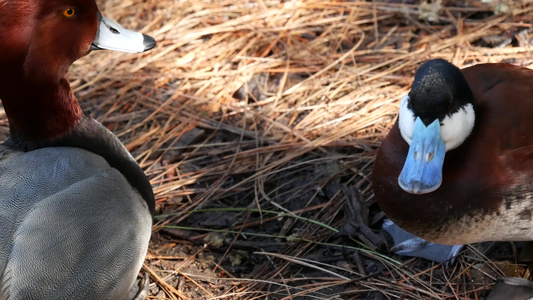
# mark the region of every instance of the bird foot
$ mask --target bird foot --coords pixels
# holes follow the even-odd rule
[[[442,263],[449,261],[453,264],[454,258],[462,249],[465,245],[444,245],[432,243],[407,232],[392,222],[392,221],[388,219],[383,222],[383,229],[392,236],[395,245],[389,250],[399,255],[414,257],[418,257],[437,262]]]

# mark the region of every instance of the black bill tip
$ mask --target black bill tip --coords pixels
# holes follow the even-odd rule
[[[154,38],[150,36],[143,34],[143,39],[144,51],[147,51],[152,49],[156,46],[156,42]]]

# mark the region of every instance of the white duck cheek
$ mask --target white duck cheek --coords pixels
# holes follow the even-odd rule
[[[454,149],[461,145],[471,133],[473,129],[475,121],[475,115],[474,110],[472,104],[468,104],[462,109],[450,116],[447,116],[443,119],[441,129],[441,134],[446,146],[446,151]]]
[[[401,100],[398,120],[400,133],[407,144],[411,145],[412,138],[415,122],[415,117],[412,111],[408,108],[409,96],[405,95]]]

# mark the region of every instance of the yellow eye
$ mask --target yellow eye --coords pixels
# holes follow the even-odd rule
[[[72,8],[68,8],[63,11],[63,16],[67,18],[71,18],[75,16],[76,12],[75,9]]]

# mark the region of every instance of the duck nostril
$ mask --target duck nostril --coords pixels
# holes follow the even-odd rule
[[[103,20],[102,23],[108,28],[111,33],[116,34],[120,34],[120,31],[107,22],[105,21],[107,20]]]
[[[419,158],[419,154],[416,150],[413,154],[415,160],[418,160]]]
[[[114,34],[120,34],[119,30],[116,29],[116,28],[109,26],[109,30]]]
[[[433,158],[434,157],[434,153],[432,152],[431,152],[427,154],[426,157],[426,162],[430,162]]]

